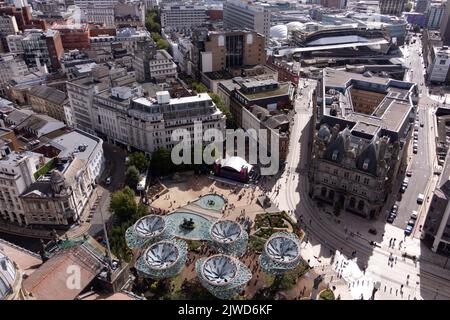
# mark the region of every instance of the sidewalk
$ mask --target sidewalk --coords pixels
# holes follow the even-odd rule
[[[88,232],[91,226],[91,218],[95,213],[98,204],[100,200],[104,195],[104,191],[97,191],[97,189],[92,193],[88,202],[85,206],[80,216],[80,225],[77,226],[68,230],[63,236],[66,237],[66,236],[70,239],[79,237]]]
[[[51,230],[36,229],[32,229],[29,227],[23,227],[1,220],[0,221],[0,231],[6,233],[21,236],[33,238],[44,239],[48,240],[52,238],[51,234]]]
[[[321,257],[320,259],[316,258],[320,253],[320,244],[313,247],[310,243],[306,244],[303,241],[301,248],[301,256],[305,261],[309,261],[309,265],[313,268],[316,273],[322,275],[326,284],[331,288],[334,286],[337,287],[333,291],[337,299],[338,294],[342,300],[353,300],[354,298],[351,293],[345,280],[338,277],[338,273],[333,270],[331,264],[333,259],[329,258],[325,258]]]

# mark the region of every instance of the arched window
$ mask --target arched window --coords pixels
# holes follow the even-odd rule
[[[354,208],[356,203],[356,201],[354,197],[351,197],[349,202],[349,206],[352,208]]]
[[[329,196],[328,194],[329,199],[333,200],[334,198],[335,193],[334,190],[330,190],[329,192]]]
[[[362,200],[361,199],[358,203],[358,210],[363,210],[364,208],[364,201]]]

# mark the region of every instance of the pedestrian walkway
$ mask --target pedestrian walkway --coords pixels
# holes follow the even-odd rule
[[[347,285],[346,281],[338,276],[338,273],[333,270],[331,265],[334,259],[328,258],[319,257],[321,249],[321,245],[313,246],[309,243],[302,242],[301,255],[304,260],[313,268],[316,273],[321,275],[330,288],[336,287],[333,290],[335,297],[339,296],[343,300],[350,300],[354,299]]]

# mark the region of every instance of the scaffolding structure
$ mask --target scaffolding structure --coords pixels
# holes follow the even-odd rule
[[[187,257],[187,244],[184,240],[172,239],[170,240],[165,240],[154,243],[147,248],[137,261],[135,266],[140,276],[153,279],[160,279],[171,278],[177,275],[181,272],[185,265]]]
[[[240,293],[244,288],[247,283],[252,277],[252,273],[243,263],[233,256],[223,254],[220,254],[197,260],[195,267],[197,275],[201,283],[211,294],[220,299],[229,299]]]
[[[209,246],[219,252],[219,253],[241,257],[246,252],[248,241],[248,236],[247,232],[243,230],[241,226],[238,222],[230,220],[219,220],[211,225],[208,234],[204,236],[207,240]]]
[[[300,240],[295,234],[287,232],[277,232],[270,237],[265,244],[264,249],[259,259],[260,265],[264,272],[273,275],[280,275],[288,271],[296,268],[299,264],[301,260],[300,253]]]
[[[127,229],[125,233],[125,237],[127,245],[130,249],[140,249],[144,248],[148,245],[162,240],[172,239],[174,232],[174,226],[172,222],[167,220],[163,217],[158,215],[148,215],[138,220],[133,226],[132,226]]]

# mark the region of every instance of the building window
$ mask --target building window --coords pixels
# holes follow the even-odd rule
[[[358,210],[363,210],[364,208],[364,201],[360,200],[358,203]]]
[[[353,198],[350,198],[349,206],[352,208],[354,208],[356,203],[356,202],[355,198],[351,197]]]
[[[336,151],[333,151],[332,158],[333,161],[336,161],[338,157],[338,153],[339,154],[338,150],[334,150]]]

